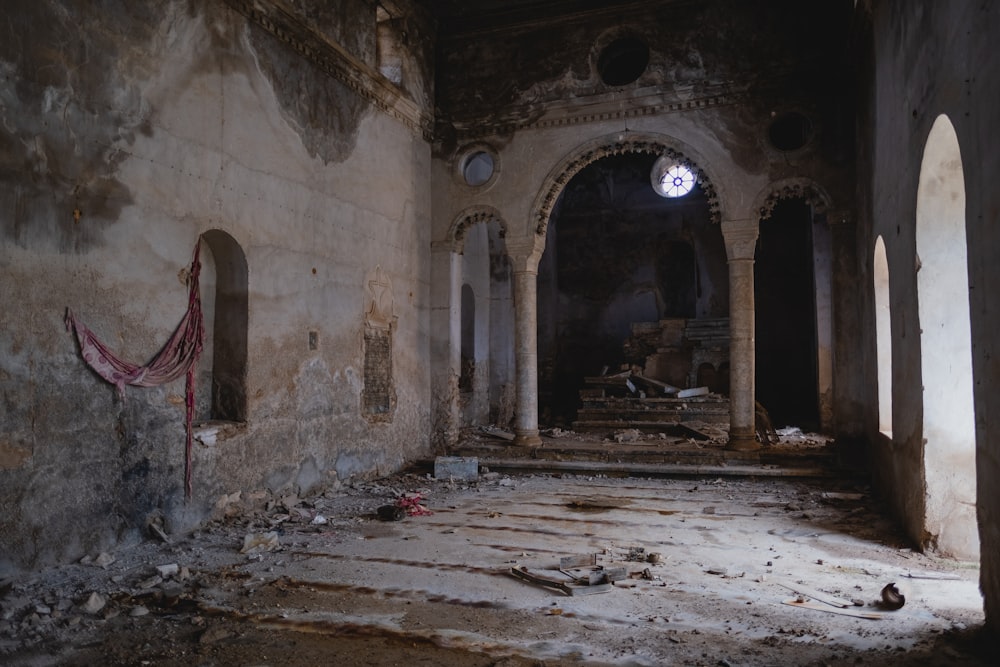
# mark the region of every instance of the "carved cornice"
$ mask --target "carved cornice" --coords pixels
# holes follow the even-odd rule
[[[625,137],[599,144],[580,153],[564,163],[554,175],[550,175],[543,186],[541,199],[534,208],[533,219],[535,227],[535,234],[544,237],[552,210],[560,194],[571,179],[586,166],[603,158],[611,156],[637,153],[668,157],[685,166],[692,171],[706,196],[712,222],[720,222],[720,204],[715,188],[702,168],[680,151],[661,140],[637,134],[634,138]]]
[[[654,103],[643,103],[643,97],[632,98],[624,108],[620,100],[603,102],[583,111],[574,111],[574,107],[546,106],[546,112],[540,117],[530,109],[526,107],[503,118],[483,118],[472,120],[467,119],[451,121],[451,125],[462,137],[504,135],[523,130],[550,129],[654,116],[660,116],[670,113],[705,110],[711,108],[733,105],[745,99],[746,95],[739,93],[728,93],[681,100],[662,101]]]
[[[336,79],[370,102],[380,111],[399,121],[426,140],[431,141],[433,137],[434,120],[432,115],[424,111],[399,88],[370,66],[354,57],[339,45],[326,39],[290,12],[269,0],[222,0],[230,7],[290,47],[322,71]]]

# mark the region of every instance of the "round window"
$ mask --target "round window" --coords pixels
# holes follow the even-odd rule
[[[476,151],[469,155],[464,162],[462,172],[465,182],[470,186],[480,186],[486,183],[493,177],[495,166],[493,157],[489,152],[483,151]]]
[[[813,130],[812,124],[808,117],[801,113],[793,111],[777,115],[769,126],[768,133],[771,144],[777,149],[783,151],[792,151],[803,147],[810,140]]]
[[[601,51],[597,63],[597,70],[603,82],[609,86],[621,86],[629,84],[637,80],[645,71],[649,63],[649,49],[646,43],[634,36],[625,36],[614,40]]]
[[[651,182],[656,193],[662,197],[673,198],[681,197],[691,192],[698,180],[689,167],[665,157],[661,157],[654,164],[651,174]]]

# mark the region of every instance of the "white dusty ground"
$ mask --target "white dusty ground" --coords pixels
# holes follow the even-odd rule
[[[992,664],[974,653],[983,616],[976,566],[931,558],[907,549],[865,488],[840,482],[769,479],[648,479],[533,475],[507,478],[494,473],[468,485],[409,475],[358,484],[305,501],[258,496],[219,506],[230,515],[194,535],[155,539],[85,563],[50,570],[4,584],[0,622],[0,662],[14,665],[543,665],[715,665]],[[603,568],[625,567],[630,576],[605,593],[573,596],[520,581],[508,573],[513,566],[568,581],[557,569],[561,557],[594,555]],[[417,491],[432,514],[380,522],[375,509]],[[894,581],[907,596],[902,610],[886,612],[873,605],[885,585]],[[860,603],[845,610],[793,592],[793,587]],[[240,553],[247,535],[261,535],[276,531],[277,549],[273,538],[248,553]],[[825,611],[783,604],[796,598],[815,603]],[[837,611],[877,614],[878,620],[841,615]],[[659,563],[637,560],[658,553]]]

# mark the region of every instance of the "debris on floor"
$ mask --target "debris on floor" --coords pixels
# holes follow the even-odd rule
[[[571,581],[560,581],[531,572],[525,566],[510,568],[509,573],[516,578],[538,586],[558,590],[569,596],[590,595],[609,592],[613,589],[612,584],[603,577],[596,583],[585,582],[575,579]]]
[[[71,564],[0,581],[0,663],[14,665],[61,664],[245,665],[357,664],[350,656],[364,655],[373,665],[406,661],[446,666],[624,664],[646,667],[667,664],[733,664],[750,667],[780,664],[992,664],[971,651],[968,639],[984,618],[976,568],[908,550],[895,524],[862,499],[824,499],[822,493],[866,490],[834,480],[732,479],[656,479],[530,474],[470,482],[464,488],[423,475],[403,474],[381,479],[350,481],[316,494],[245,492],[222,505],[217,519],[188,534],[173,534],[169,543],[150,533],[145,541]],[[416,521],[380,522],[376,509],[402,501],[436,510]],[[896,613],[873,605],[887,581],[894,581],[907,606]],[[262,551],[240,554],[235,544]]]

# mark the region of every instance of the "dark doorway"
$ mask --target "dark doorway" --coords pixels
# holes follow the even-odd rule
[[[756,380],[756,398],[769,412],[775,426],[795,425],[807,430],[819,430],[815,291],[812,229],[813,219],[811,207],[801,199],[779,201],[770,218],[761,221],[755,260]]]

